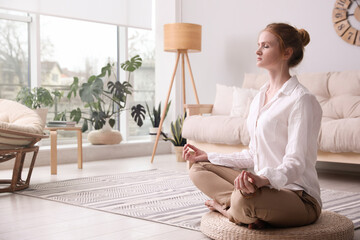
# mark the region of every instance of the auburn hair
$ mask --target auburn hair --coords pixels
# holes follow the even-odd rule
[[[275,35],[278,40],[280,44],[280,49],[283,54],[286,48],[292,48],[293,52],[292,56],[288,59],[288,67],[294,67],[302,61],[304,53],[304,47],[310,42],[310,38],[309,34],[306,30],[302,29],[298,29],[288,24],[284,23],[272,23],[267,25],[264,31],[268,31]]]

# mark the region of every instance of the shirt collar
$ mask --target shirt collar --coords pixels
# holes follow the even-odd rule
[[[292,76],[289,80],[285,82],[281,88],[280,88],[278,92],[286,95],[290,95],[291,93],[299,83],[299,82],[296,76]],[[269,81],[267,81],[260,89],[261,92],[265,92],[268,88],[269,84]]]

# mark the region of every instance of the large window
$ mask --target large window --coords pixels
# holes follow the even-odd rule
[[[142,67],[137,71],[135,72],[134,77],[131,81],[132,86],[133,84],[134,90],[133,95],[129,97],[128,101],[130,106],[140,103],[145,107],[146,102],[151,108],[155,100],[155,44],[154,35],[152,31],[140,29],[130,28],[128,30],[128,51],[130,57],[134,56],[138,54],[142,57],[143,61]],[[144,123],[144,125],[140,128],[136,125],[134,121],[129,120],[130,117],[128,117],[129,128],[129,137],[148,135],[151,122],[147,114]]]
[[[28,62],[29,57],[28,24],[26,14],[21,14],[14,17],[12,12],[2,10],[0,13],[1,18],[0,21],[0,98],[9,99],[14,100],[18,91],[20,90],[21,86],[27,86],[29,83],[29,60]]]
[[[83,83],[92,75],[96,75],[100,73],[102,67],[109,63],[114,63],[116,67],[119,61],[121,62],[139,54],[143,61],[142,67],[133,73],[130,81],[134,88],[133,95],[129,97],[127,102],[130,108],[133,104],[141,103],[145,106],[146,101],[152,107],[154,99],[154,55],[155,44],[153,31],[143,29],[122,27],[114,25],[40,15],[39,19],[38,32],[30,32],[40,37],[39,49],[29,48],[29,39],[35,38],[29,37],[29,25],[34,22],[23,22],[4,18],[0,8],[0,88],[0,98],[14,99],[21,86],[30,86],[30,82],[46,88],[53,92],[58,91],[63,93],[63,97],[53,107],[49,109],[48,120],[53,120],[57,114],[66,111],[69,117],[69,111],[77,107],[81,107],[85,113],[87,111],[78,97],[69,101],[66,97],[75,76]],[[128,111],[125,118],[117,118],[126,120],[127,135],[131,138],[147,135],[150,122],[147,118],[141,129],[135,124]],[[38,78],[31,82],[29,68],[29,53],[40,55]],[[124,76],[119,73],[119,78]]]
[[[48,120],[52,120],[57,114],[66,112],[69,119],[70,110],[80,107],[85,114],[86,110],[78,96],[69,100],[66,97],[75,76],[79,78],[81,84],[85,82],[92,75],[97,75],[101,72],[101,68],[109,62],[115,64],[117,57],[117,26],[68,19],[45,16],[41,16],[40,21],[41,51],[41,85],[45,87],[53,92],[57,90],[64,95],[60,102],[56,102],[54,107],[49,111]]]

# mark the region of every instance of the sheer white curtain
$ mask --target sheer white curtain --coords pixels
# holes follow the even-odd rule
[[[102,23],[114,24],[131,27],[135,27],[147,29],[151,29],[152,24],[151,23],[152,19],[151,15],[152,11],[152,0],[0,0],[0,8],[22,11],[53,16],[64,17],[82,20],[92,21]]]

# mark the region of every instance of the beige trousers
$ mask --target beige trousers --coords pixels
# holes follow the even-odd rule
[[[303,191],[294,191],[286,189],[278,190],[267,187],[259,188],[252,198],[244,198],[239,190],[234,190],[234,179],[242,172],[230,168],[216,165],[206,162],[193,163],[189,174],[192,181],[202,192],[222,205],[228,212],[229,216],[229,220],[237,224],[249,224],[254,222],[258,219],[266,222],[273,226],[280,227],[290,227],[307,225],[316,221],[321,214],[321,208],[315,199]]]

